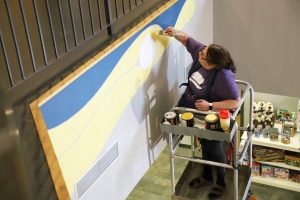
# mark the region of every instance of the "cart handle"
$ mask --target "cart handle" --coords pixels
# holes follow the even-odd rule
[[[205,115],[209,114],[213,113],[211,114],[216,114],[219,112],[211,111],[201,111],[196,109],[183,107],[175,107],[171,109],[171,111],[175,111],[186,112],[192,112],[192,113]]]

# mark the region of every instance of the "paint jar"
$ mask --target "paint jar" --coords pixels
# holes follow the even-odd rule
[[[177,124],[177,120],[176,119],[177,115],[174,111],[170,111],[170,112],[165,113],[164,117],[167,122],[168,122],[172,125],[176,125]]]
[[[215,114],[207,114],[205,118],[205,128],[208,129],[212,130],[220,128],[219,127],[219,120],[217,115]]]
[[[219,114],[220,124],[221,128],[226,132],[229,131],[230,127],[230,123],[231,113],[230,114],[229,110],[220,110]]]
[[[259,138],[261,133],[260,129],[256,129],[258,128],[254,129],[254,133],[256,138]]]
[[[182,126],[191,127],[195,126],[194,125],[194,117],[193,113],[189,112],[186,112],[180,115],[180,122]]]
[[[269,136],[269,129],[266,129],[266,128],[262,130],[262,134],[264,138],[268,138]]]

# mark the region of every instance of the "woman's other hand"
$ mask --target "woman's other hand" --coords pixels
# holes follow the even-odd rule
[[[200,100],[196,100],[195,105],[196,109],[202,111],[208,111],[209,109],[209,102],[207,102],[207,101],[203,99],[198,99]]]

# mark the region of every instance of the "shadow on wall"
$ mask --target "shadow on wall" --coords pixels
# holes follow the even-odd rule
[[[176,79],[175,84],[170,84],[170,79],[177,77],[176,70],[168,70],[168,66],[169,67],[173,68],[175,64],[169,62],[168,57],[166,51],[162,57],[161,62],[152,70],[147,79],[143,85],[137,92],[133,98],[131,102],[131,107],[135,116],[137,120],[140,124],[146,119],[147,132],[148,144],[151,150],[155,146],[162,136],[160,129],[160,125],[162,117],[166,111],[168,111],[173,105],[177,99],[179,95],[178,81]],[[168,87],[171,85],[171,88]]]

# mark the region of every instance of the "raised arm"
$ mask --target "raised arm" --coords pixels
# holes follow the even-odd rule
[[[173,37],[184,45],[185,45],[187,50],[191,55],[193,59],[194,60],[198,59],[199,53],[205,46],[205,45],[198,41],[197,41],[184,32],[179,30],[177,30],[172,27],[169,27],[161,33],[164,35]]]
[[[186,43],[189,37],[188,34],[187,34],[184,32],[179,30],[175,30],[174,27],[168,27],[167,29],[163,31],[163,34],[166,35],[171,36],[173,37],[184,45],[186,45]]]

